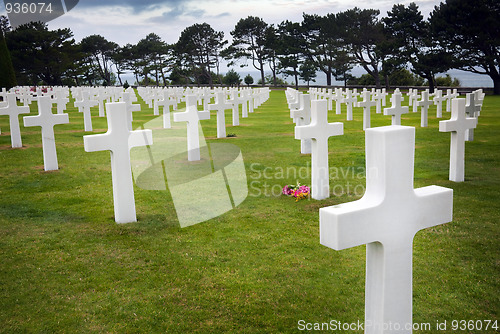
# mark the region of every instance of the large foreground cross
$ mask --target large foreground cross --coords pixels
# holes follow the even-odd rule
[[[136,214],[133,184],[131,168],[130,153],[130,149],[134,147],[141,146],[152,145],[152,130],[143,130],[129,131],[126,102],[119,102],[117,103],[106,103],[106,110],[108,126],[108,131],[104,134],[88,135],[83,137],[84,141],[84,147],[86,152],[91,152],[109,150],[111,155],[111,167],[115,221],[119,223],[137,222]]]
[[[366,244],[365,328],[365,333],[370,334],[393,333],[412,333],[412,245],[415,234],[420,230],[452,221],[453,190],[436,186],[413,189],[414,164],[415,128],[402,126],[387,126],[367,129],[365,133],[367,179],[365,195],[359,200],[352,202],[320,209],[320,243],[336,250],[340,250]],[[390,323],[392,330],[387,329]]]

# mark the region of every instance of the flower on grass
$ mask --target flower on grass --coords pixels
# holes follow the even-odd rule
[[[310,187],[309,187],[305,185],[301,185],[298,181],[296,185],[285,185],[283,188],[282,192],[284,195],[291,196],[295,197],[297,201],[308,198],[310,193]]]

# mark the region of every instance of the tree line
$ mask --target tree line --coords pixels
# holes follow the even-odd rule
[[[495,94],[500,94],[500,3],[496,0],[446,0],[434,8],[426,20],[415,3],[407,5],[395,4],[386,16],[381,17],[379,10],[354,8],[341,12],[322,15],[304,13],[301,22],[284,21],[276,25],[266,23],[262,18],[251,16],[240,19],[231,32],[232,44],[225,39],[224,32],[215,30],[207,23],[195,24],[184,29],[176,43],[168,44],[157,34],[151,33],[137,43],[122,46],[99,35],[91,35],[76,43],[70,29],[48,30],[47,25],[39,22],[25,24],[11,30],[6,17],[1,18],[0,27],[10,55],[18,84],[78,85],[113,84],[115,78],[123,86],[121,75],[128,72],[133,73],[138,84],[149,85],[212,84],[223,83],[219,65],[224,61],[231,67],[251,66],[261,73],[259,83],[278,84],[280,73],[293,78],[296,86],[300,80],[312,82],[318,73],[326,76],[327,85],[331,85],[333,79],[346,82],[352,78],[350,71],[357,65],[362,67],[376,87],[388,86],[403,70],[417,80],[426,80],[432,92],[436,84],[436,74],[453,68],[491,76]]]

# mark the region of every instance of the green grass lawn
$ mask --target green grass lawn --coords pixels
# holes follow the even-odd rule
[[[294,139],[294,125],[289,116],[284,91],[271,92],[271,98],[248,118],[240,119],[241,126],[231,127],[231,111],[226,111],[227,133],[234,133],[236,137],[216,140],[216,117],[201,123],[208,142],[228,142],[241,148],[247,173],[249,196],[237,208],[209,221],[180,229],[169,191],[135,190],[138,223],[120,225],[114,223],[109,152],[85,153],[83,146],[83,118],[69,103],[70,124],[55,126],[60,171],[44,172],[40,128],[21,128],[23,149],[11,149],[7,116],[0,117],[0,333],[166,333],[281,333],[298,332],[298,322],[364,321],[365,246],[336,252],[319,244],[319,208],[358,199],[362,196],[364,187],[364,137],[361,108],[355,108],[354,121],[345,122],[345,104],[342,116],[329,112],[329,121],[344,121],[344,135],[329,139],[329,162],[339,173],[331,176],[331,189],[337,193],[329,199],[296,201],[277,194],[286,183],[311,184],[305,168],[310,165],[310,155],[300,155],[300,141]],[[429,128],[420,128],[420,113],[403,115],[401,124],[416,127],[415,187],[438,185],[454,189],[453,222],[419,232],[414,239],[414,322],[432,324],[431,333],[445,333],[435,329],[435,323],[447,321],[449,333],[452,320],[500,320],[500,232],[500,96],[486,96],[474,141],[466,144],[465,183],[448,182],[450,134],[439,132],[434,106],[430,109]],[[134,128],[153,119],[153,112],[141,101],[143,111],[134,113]],[[97,108],[93,108],[94,134],[107,131],[106,119],[97,117]],[[390,125],[390,117],[372,112],[372,126]],[[464,333],[495,333],[490,331],[456,331]],[[35,101],[31,106],[32,115],[36,114],[37,106]],[[444,112],[444,120],[451,114]]]

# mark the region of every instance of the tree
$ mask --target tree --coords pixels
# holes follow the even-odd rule
[[[144,76],[144,80],[146,85],[149,83],[149,75],[151,74],[155,79],[155,85],[159,86],[160,75],[165,86],[166,80],[164,69],[164,63],[167,61],[170,47],[157,35],[153,33],[149,33],[145,38],[141,39],[133,49],[133,54],[135,58],[135,63],[140,69],[139,73]]]
[[[338,24],[343,27],[344,39],[354,60],[361,66],[374,78],[377,88],[380,88],[380,78],[379,74],[382,61],[385,55],[382,52],[381,45],[384,40],[383,28],[382,23],[378,20],[379,10],[369,9],[362,9],[356,8],[337,14]]]
[[[303,60],[303,51],[305,48],[305,41],[301,25],[298,23],[294,23],[287,20],[279,24],[278,28],[279,36],[278,50],[280,63],[280,67],[285,75],[294,77],[296,90],[298,88],[298,80],[300,73],[299,68]]]
[[[116,52],[118,48],[118,44],[111,42],[107,40],[103,37],[99,35],[92,35],[84,38],[80,43],[81,49],[90,56],[88,58],[91,64],[95,67],[96,71],[100,77],[107,85],[111,85],[111,74],[112,55]]]
[[[324,16],[303,14],[303,20],[301,24],[305,40],[305,47],[303,51],[306,57],[320,70],[325,73],[328,87],[332,84],[332,75],[335,73],[336,69],[343,68],[351,61],[346,51],[346,46],[344,28],[334,13]]]
[[[305,61],[300,65],[299,72],[300,79],[306,82],[307,82],[308,87],[311,81],[315,82],[317,68],[316,67],[311,61]]]
[[[245,84],[249,85],[248,86],[254,83],[254,81],[253,77],[249,74],[246,76],[245,76],[244,80]]]
[[[423,17],[415,3],[411,3],[408,7],[401,5],[394,5],[392,9],[383,20],[385,33],[388,37],[391,45],[387,53],[388,56],[384,65],[391,66],[396,71],[405,67],[407,63],[410,63],[412,71],[416,74],[427,80],[431,92],[434,92],[435,82],[435,73],[447,71],[449,64],[449,57],[438,48],[435,43],[428,22],[424,21]]]
[[[240,75],[232,69],[226,73],[226,74],[223,79],[223,83],[230,86],[239,85],[241,81]]]
[[[226,56],[235,59],[251,59],[253,67],[260,72],[262,82],[265,82],[264,65],[270,53],[266,47],[266,33],[268,25],[261,18],[250,16],[245,19],[240,19],[231,33],[233,37],[233,43],[225,52]]]
[[[10,26],[8,20],[5,16],[0,16],[0,74],[0,87],[5,87],[7,90],[17,85],[15,73],[10,54],[5,38],[5,34],[10,31]]]
[[[7,45],[11,53],[12,62],[16,73],[18,84],[23,85],[35,85],[39,84],[54,85],[62,85],[64,78],[69,77],[68,72],[77,61],[78,51],[70,29],[60,29],[49,31],[46,24],[41,22],[33,22],[21,25],[6,35]]]
[[[500,2],[496,0],[446,0],[436,7],[430,17],[431,28],[440,46],[451,58],[451,67],[471,72],[490,76],[494,84],[494,94],[500,94],[500,24]]]
[[[175,47],[175,51],[178,58],[182,65],[191,70],[197,79],[198,84],[201,81],[207,81],[210,86],[213,86],[212,68],[216,68],[218,76],[219,70],[219,62],[220,52],[227,41],[224,41],[224,33],[215,31],[210,25],[206,23],[195,24],[183,30]]]

